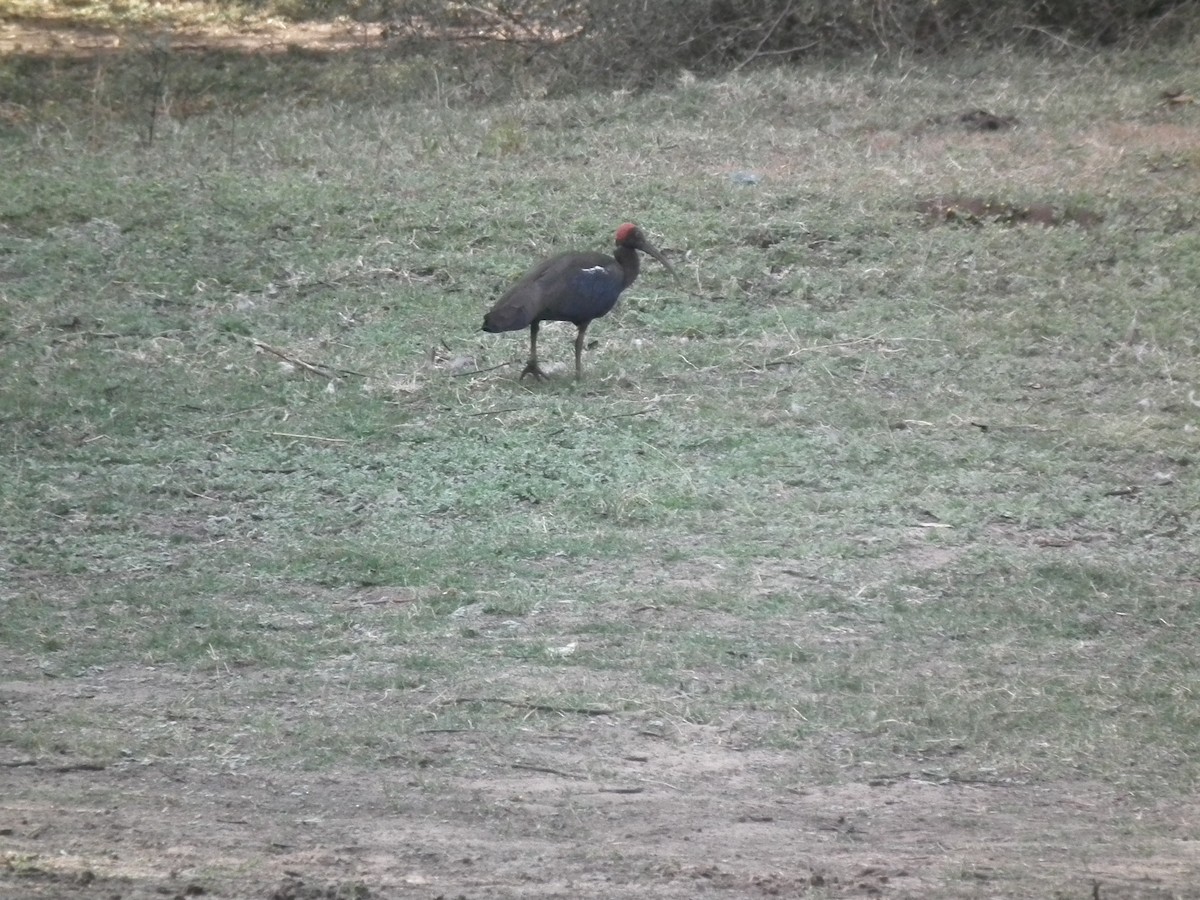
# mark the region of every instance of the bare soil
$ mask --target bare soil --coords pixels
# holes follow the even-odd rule
[[[923,771],[884,773],[867,783],[805,784],[803,762],[790,753],[742,745],[735,728],[650,721],[636,714],[597,715],[513,709],[520,726],[510,733],[434,729],[412,734],[405,751],[371,769],[335,763],[316,772],[262,765],[204,740],[221,729],[219,705],[250,697],[229,687],[236,674],[180,676],[159,670],[134,668],[73,679],[0,682],[0,707],[17,724],[43,718],[95,720],[99,704],[108,719],[142,731],[158,726],[190,729],[196,752],[193,757],[123,758],[113,764],[72,756],[25,758],[4,750],[0,765],[0,897],[147,898],[192,896],[292,900],[333,897],[757,897],[1001,897],[1036,896],[1127,898],[1200,898],[1200,842],[1194,839],[1200,809],[1192,796],[1168,808],[1148,808],[1100,783],[1042,783],[990,776],[948,778]]]
[[[278,53],[298,48],[314,51],[335,52],[383,46],[385,39],[383,26],[377,23],[323,22],[268,22],[251,27],[180,27],[161,30],[161,36],[169,40],[170,48],[175,51]],[[39,21],[19,20],[0,22],[0,55],[22,55],[40,57],[93,59],[129,50],[130,36],[110,29],[86,27],[73,23],[48,19]],[[159,33],[152,27],[137,32],[137,37]]]

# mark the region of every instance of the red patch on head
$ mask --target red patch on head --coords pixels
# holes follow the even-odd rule
[[[633,233],[637,231],[637,226],[632,223],[624,223],[617,229],[615,238],[617,243],[623,243],[632,238]]]

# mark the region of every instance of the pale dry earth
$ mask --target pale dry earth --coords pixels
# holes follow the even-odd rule
[[[23,757],[7,750],[0,761],[1,896],[17,898],[202,896],[227,898],[450,897],[990,897],[1045,897],[1200,898],[1196,797],[1152,808],[1099,782],[1047,783],[1036,778],[910,770],[832,785],[805,783],[806,763],[794,753],[764,749],[740,738],[736,720],[710,727],[650,719],[636,712],[601,715],[514,708],[511,733],[432,726],[412,734],[401,752],[382,757],[374,770],[334,764],[317,772],[262,765],[238,751],[220,709],[243,721],[258,703],[287,708],[288,685],[233,673],[183,675],[166,670],[131,668],[86,676],[0,683],[0,705],[9,718],[95,721],[100,706],[119,743],[124,722],[133,747],[158,728],[191,733],[195,755],[145,758],[119,752],[117,762],[62,756]],[[378,698],[378,716],[397,704],[437,704],[417,692]]]

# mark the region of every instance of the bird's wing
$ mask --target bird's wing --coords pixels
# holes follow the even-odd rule
[[[605,264],[606,260],[602,257],[591,266],[584,262],[576,265],[574,273],[570,276],[567,283],[571,292],[579,295],[581,299],[590,299],[611,294],[615,285],[619,282],[619,278],[615,277]]]
[[[612,258],[600,253],[570,253],[556,257],[529,273],[527,291],[530,296],[537,295],[533,302],[540,319],[580,322],[602,315],[610,309],[616,298],[620,278],[614,276],[610,268],[613,264]]]
[[[614,271],[612,259],[601,254],[575,256],[570,261],[570,265],[564,273],[560,288],[552,302],[545,308],[544,317],[576,322],[580,324],[604,315],[615,305],[623,287],[620,271]]]
[[[612,258],[600,253],[567,253],[546,260],[529,271],[500,297],[485,317],[484,330],[495,332],[517,330],[539,320],[586,321],[605,314],[615,302],[621,286],[619,277],[615,277],[608,267],[613,264]]]

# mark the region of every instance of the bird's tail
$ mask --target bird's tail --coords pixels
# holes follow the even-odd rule
[[[517,330],[531,325],[532,319],[527,310],[519,307],[502,307],[488,312],[485,316],[482,327],[483,331],[496,333]]]

